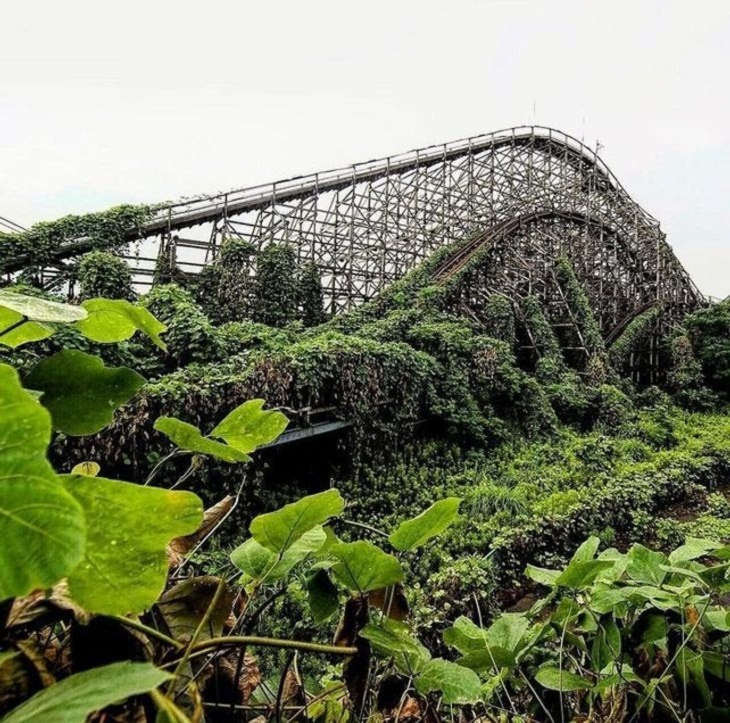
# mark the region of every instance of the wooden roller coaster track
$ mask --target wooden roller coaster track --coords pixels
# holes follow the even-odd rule
[[[633,201],[612,172],[593,150],[571,136],[550,128],[531,126],[499,131],[340,168],[217,194],[156,205],[151,218],[128,233],[129,259],[139,286],[151,284],[157,259],[166,253],[185,271],[193,274],[216,259],[222,241],[228,237],[243,237],[259,248],[271,243],[290,243],[300,261],[314,261],[322,275],[327,309],[336,314],[371,298],[444,245],[456,245],[456,251],[441,264],[433,280],[439,285],[463,270],[475,255],[484,256],[491,270],[481,275],[486,288],[509,295],[544,294],[551,264],[558,255],[568,257],[587,293],[605,334],[647,304],[660,304],[668,318],[678,318],[703,303],[703,299],[667,243],[657,220]],[[63,241],[52,255],[59,265],[94,248],[93,239],[77,238]],[[18,271],[28,264],[28,257],[20,254],[6,263],[6,271]]]

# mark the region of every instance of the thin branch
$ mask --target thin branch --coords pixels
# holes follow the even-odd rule
[[[138,620],[117,615],[110,615],[109,617],[132,629],[157,639],[178,650],[182,650],[184,646],[182,643],[153,628],[146,625]]]
[[[343,524],[354,527],[366,530],[373,533],[381,536],[387,538],[390,536],[387,533],[379,529],[363,523],[343,518],[338,518],[336,521]]]
[[[220,647],[234,647],[240,645],[246,645],[284,649],[291,649],[308,652],[346,656],[353,656],[359,651],[354,647],[345,647],[285,639],[280,639],[257,636],[222,636],[199,642],[191,647],[191,652],[197,652]]]
[[[184,450],[176,449],[161,459],[152,470],[145,481],[143,486],[149,485],[157,475],[162,467],[169,461],[176,457],[194,453],[192,452]]]

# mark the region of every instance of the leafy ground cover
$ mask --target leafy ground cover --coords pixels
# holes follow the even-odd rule
[[[165,259],[152,292],[138,300],[120,263],[110,276],[100,272],[123,238],[100,217],[65,221],[14,240],[23,247],[42,237],[46,255],[75,228],[101,233],[98,248],[68,273],[81,285],[75,305],[28,285],[0,291],[0,710],[10,721],[107,719],[164,721],[317,720],[373,719],[526,721],[724,720],[728,710],[730,417],[723,413],[730,343],[726,304],[702,311],[667,338],[665,388],[637,389],[622,373],[627,356],[655,321],[656,309],[639,319],[607,350],[571,267],[562,259],[555,268],[591,351],[579,364],[567,356],[535,297],[516,310],[501,296],[486,298],[480,322],[458,316],[449,300],[456,290],[428,286],[433,259],[358,311],[323,323],[321,282],[312,264],[299,267],[289,249],[272,247],[262,254],[236,240],[195,284]],[[344,431],[322,440],[310,456],[301,446],[262,451],[289,424],[305,423],[313,409],[348,423]],[[147,210],[122,214],[127,231]],[[528,331],[535,344],[527,355],[521,342]]]

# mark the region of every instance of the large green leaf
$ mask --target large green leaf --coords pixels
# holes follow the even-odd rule
[[[619,588],[611,586],[601,585],[593,589],[589,602],[590,609],[601,615],[610,612],[615,612],[619,610],[626,604],[627,596],[624,592],[625,588]]]
[[[434,691],[442,691],[442,701],[447,704],[467,704],[477,702],[481,697],[481,681],[475,672],[456,663],[436,658],[425,663],[420,673],[416,678],[416,689],[424,695]]]
[[[566,670],[551,666],[544,666],[535,673],[535,680],[547,689],[566,692],[591,688],[591,683],[587,680],[577,675]]]
[[[696,559],[704,556],[713,551],[723,547],[715,541],[705,539],[688,537],[685,541],[685,543],[670,553],[668,558],[670,563],[673,565],[678,563]]]
[[[253,538],[248,539],[231,553],[231,560],[236,567],[251,578],[260,582],[273,583],[285,578],[294,566],[306,558],[309,554],[317,551],[322,548],[327,539],[324,529],[319,525],[306,532],[280,555],[264,547]]]
[[[381,655],[392,658],[399,672],[409,676],[419,672],[430,659],[430,653],[414,636],[405,624],[392,620],[384,619],[381,624],[367,624],[360,632],[361,637],[369,640],[375,651]]]
[[[594,559],[596,553],[600,545],[600,539],[596,536],[590,536],[579,546],[573,555],[570,562],[587,562]]]
[[[538,567],[528,564],[525,573],[531,579],[543,585],[554,587],[557,583],[557,579],[561,576],[561,571],[557,570],[547,569]]]
[[[704,669],[713,676],[727,683],[730,683],[730,666],[728,666],[726,656],[722,652],[708,650],[702,653]]]
[[[203,435],[197,427],[172,417],[159,417],[154,424],[154,428],[167,436],[180,449],[201,454],[205,454],[230,463],[250,461],[250,457],[244,452],[229,445],[214,441]]]
[[[263,410],[264,399],[252,399],[239,406],[227,415],[212,431],[210,436],[224,439],[226,443],[246,453],[250,453],[260,446],[272,442],[283,432],[288,423],[287,416],[276,410]]]
[[[131,399],[145,381],[138,373],[126,367],[112,368],[106,367],[101,358],[76,350],[64,350],[42,360],[35,365],[24,381],[27,387],[43,393],[41,402],[51,413],[54,427],[68,435],[79,436],[92,434],[102,429],[111,422],[116,409]]]
[[[677,652],[677,656],[674,668],[679,678],[685,683],[691,682],[695,690],[699,695],[701,700],[700,708],[706,708],[710,706],[712,701],[712,695],[706,680],[705,673],[703,656],[701,652],[694,650],[685,645],[680,647]]]
[[[614,619],[611,617],[602,622],[595,634],[591,651],[591,660],[594,670],[599,671],[603,670],[610,663],[614,661],[618,664],[621,660],[622,641],[620,631]]]
[[[329,519],[343,513],[344,501],[339,492],[333,488],[323,492],[307,496],[276,511],[257,516],[250,524],[250,531],[254,539],[264,547],[278,554],[282,553],[305,533],[318,525],[322,525]]]
[[[592,583],[603,571],[613,567],[614,562],[610,560],[589,560],[585,561],[572,561],[559,576],[555,580],[555,585],[576,589],[585,587]]]
[[[403,580],[403,572],[399,562],[394,556],[386,553],[371,543],[361,540],[350,543],[341,543],[333,546],[327,551],[339,561],[333,566],[332,570],[337,579],[349,589],[361,592],[367,592],[392,585]]]
[[[16,371],[8,365],[0,364],[0,599],[28,594],[32,589],[49,587],[73,570],[82,556],[86,535],[84,516],[81,507],[65,490],[45,458],[51,432],[50,415],[21,385]]]
[[[3,719],[3,723],[84,723],[92,712],[123,701],[130,696],[146,693],[172,678],[170,674],[156,668],[150,663],[124,661],[96,668],[73,675],[41,691],[12,711]]]
[[[523,613],[502,613],[499,617],[495,619],[486,632],[487,641],[491,644],[500,646],[515,653],[520,650],[530,627],[530,621]]]
[[[501,635],[496,635],[496,639],[490,639],[488,631],[481,628],[465,617],[458,617],[454,622],[453,626],[444,630],[444,642],[456,648],[463,656],[458,660],[460,665],[476,670],[491,670],[495,668],[505,668],[513,666],[516,662],[515,653],[505,645]]]
[[[88,611],[109,614],[141,613],[152,605],[163,589],[167,575],[166,547],[171,539],[193,533],[202,521],[203,508],[200,499],[190,492],[172,491],[102,478],[66,474],[62,478],[67,490],[81,505],[86,515],[88,530],[87,546],[81,563],[68,578],[71,597]]]
[[[85,319],[88,315],[87,311],[81,307],[24,295],[5,290],[0,290],[0,306],[10,309],[32,321],[70,323]]]
[[[630,549],[627,554],[627,564],[626,571],[629,576],[636,581],[653,585],[661,585],[666,576],[667,572],[660,567],[667,564],[668,560],[667,556],[661,552],[655,552],[636,542]]]
[[[666,640],[669,630],[669,622],[666,616],[645,610],[639,617],[633,625],[631,631],[633,637],[637,638],[643,643],[659,643]]]
[[[476,670],[490,670],[495,668],[510,667],[515,664],[517,654],[524,646],[526,634],[530,626],[529,620],[521,614],[513,613],[504,613],[486,630],[477,626],[471,621],[464,617],[457,618],[452,627],[444,631],[443,636],[444,642],[456,648],[464,656],[458,660],[461,665]]]
[[[0,306],[0,344],[13,348],[15,348],[23,344],[43,339],[49,336],[53,333],[53,329],[47,325],[39,322],[31,321],[23,321],[25,317],[20,313],[5,307]]]
[[[454,621],[453,626],[443,631],[443,638],[445,643],[454,647],[462,654],[466,654],[484,647],[487,642],[486,631],[478,626],[466,617],[460,616]]]
[[[94,341],[104,343],[118,342],[129,339],[139,330],[150,338],[160,348],[166,351],[166,346],[159,335],[166,330],[166,326],[157,319],[145,308],[125,300],[113,300],[98,298],[85,301],[81,304],[89,316],[75,325],[83,335]]]
[[[401,551],[411,550],[421,545],[431,538],[440,534],[448,528],[458,516],[458,509],[462,498],[451,497],[436,502],[415,518],[403,521],[389,537],[389,541],[394,548]]]
[[[668,610],[680,608],[682,605],[681,598],[674,592],[662,587],[647,585],[640,585],[636,586],[628,586],[621,589],[626,599],[636,604],[644,601],[648,601],[655,607],[661,610]]]
[[[710,610],[705,613],[703,617],[703,622],[706,622],[714,630],[725,632],[730,632],[730,611],[722,607],[718,607]]]
[[[517,663],[515,654],[511,651],[498,645],[486,644],[482,648],[474,650],[464,655],[458,659],[459,665],[478,671],[491,671],[495,673],[501,668],[508,668],[513,666]]]
[[[319,568],[311,570],[307,576],[306,583],[307,597],[311,614],[316,624],[321,624],[339,610],[339,600],[338,589],[332,582],[326,569]]]

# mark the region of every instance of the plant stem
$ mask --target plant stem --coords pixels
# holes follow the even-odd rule
[[[190,654],[194,649],[201,634],[208,623],[217,604],[222,594],[226,587],[225,579],[220,579],[214,594],[190,641],[186,647],[183,655],[179,661],[174,673],[175,678],[177,678],[188,661]]]
[[[160,460],[151,471],[144,483],[144,486],[149,485],[156,476],[161,468],[169,461],[175,457],[194,453],[184,450],[176,449]]]
[[[378,535],[388,538],[389,536],[387,533],[379,529],[363,523],[355,521],[342,518],[339,518],[337,521],[343,524],[363,529],[371,532]]]
[[[112,615],[107,616],[123,624],[128,627],[155,638],[179,650],[183,648],[183,644],[155,629],[146,625],[140,621],[122,616]]]
[[[356,647],[345,647],[301,641],[255,636],[224,636],[209,639],[195,644],[191,647],[191,651],[197,652],[211,648],[244,645],[299,650],[305,652],[309,652],[347,656],[355,655],[358,651]]]

